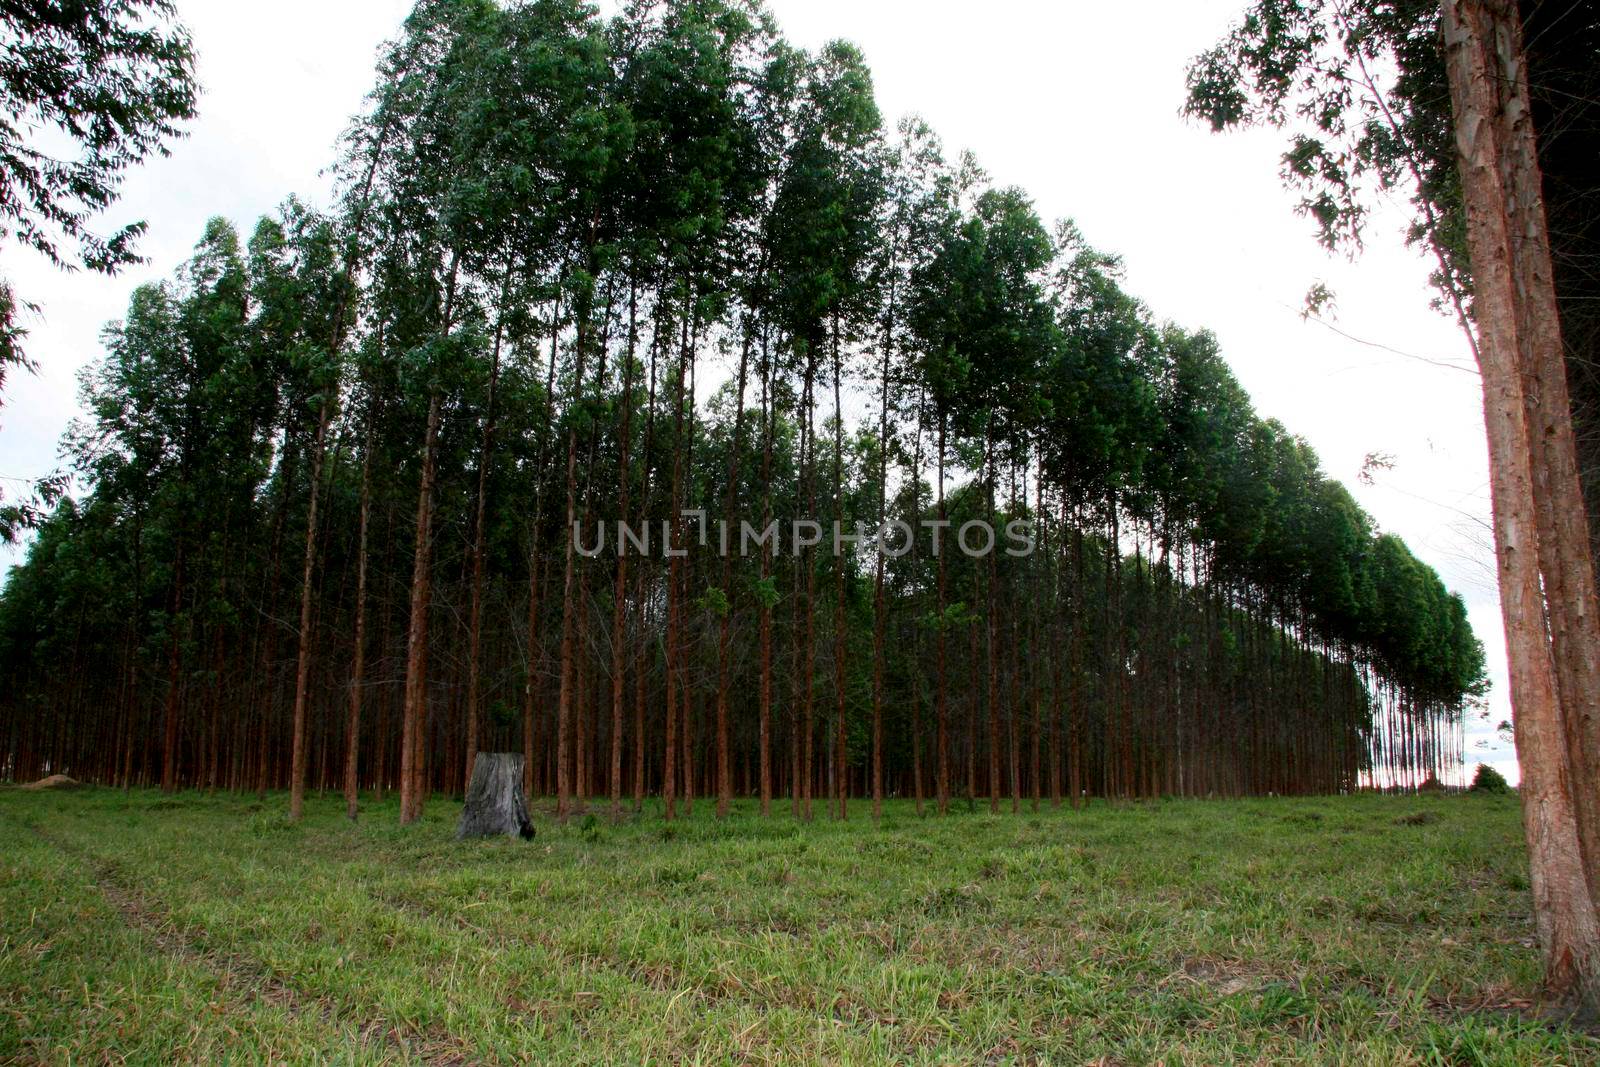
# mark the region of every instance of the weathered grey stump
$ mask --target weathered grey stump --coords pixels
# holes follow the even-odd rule
[[[510,836],[532,839],[535,834],[522,788],[524,755],[516,753],[487,753],[479,752],[474,761],[473,770],[456,836],[458,840],[494,836]]]

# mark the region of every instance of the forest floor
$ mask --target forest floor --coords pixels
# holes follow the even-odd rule
[[[310,798],[304,823],[285,823],[286,799],[92,789],[52,794],[0,788],[0,1063],[1015,1063],[1600,1064],[1600,1039],[1540,1017],[1525,862],[1515,798],[1472,795],[1158,802],[989,816],[987,809],[919,820],[908,802],[892,802],[877,826],[861,801],[845,823],[760,817],[747,800],[723,823],[703,798],[690,817],[666,826],[654,801],[641,819],[574,818],[563,827],[540,815],[536,841],[453,842],[458,804],[435,797],[422,824],[403,830],[389,799],[348,824],[340,797]]]

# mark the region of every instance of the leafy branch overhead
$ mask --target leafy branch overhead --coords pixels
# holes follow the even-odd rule
[[[104,235],[93,228],[94,217],[114,202],[126,170],[154,154],[166,155],[170,141],[181,134],[181,123],[194,116],[198,90],[193,71],[194,58],[189,35],[177,22],[172,0],[8,0],[0,5],[0,238],[30,246],[58,267],[111,272],[138,259],[132,243],[144,230],[144,222],[133,222]]]

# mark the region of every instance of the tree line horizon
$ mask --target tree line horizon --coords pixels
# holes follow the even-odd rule
[[[553,796],[560,816],[593,802],[619,812],[657,795],[668,819],[700,798],[724,814],[735,795],[847,817],[851,800],[904,796],[943,813],[958,798],[1012,808],[1097,797],[1337,792],[1379,782],[1416,789],[1461,763],[1464,719],[1486,690],[1483,653],[1459,596],[1323,471],[1311,446],[1253,408],[1209,335],[1162,322],[1123,289],[1120,264],[1065,221],[1047,226],[1020,188],[994,186],[970,154],[948,158],[932,129],[914,117],[886,130],[863,56],[849,43],[796,50],[757,2],[631,3],[609,20],[574,0],[422,0],[380,54],[373,94],[339,146],[337,205],[324,214],[291,197],[246,237],[216,218],[172,280],[139,287],[82,381],[86,412],[62,442],[85,491],[60,500],[0,595],[0,775],[259,792],[286,787],[297,818],[307,789],[343,789],[353,818],[363,791],[399,790],[404,823],[436,792],[461,793],[479,750],[522,751],[528,793]],[[739,557],[703,544],[683,510],[692,502],[733,532],[800,514],[847,528],[981,523],[1001,538],[988,554],[765,549]],[[612,523],[666,530],[665,556],[580,552],[570,532]],[[1032,553],[1006,554],[1011,523],[1034,531]]]

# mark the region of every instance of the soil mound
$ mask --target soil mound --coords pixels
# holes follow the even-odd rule
[[[34,782],[25,784],[19,787],[26,790],[70,789],[79,787],[81,783],[70,777],[60,774],[54,774]]]

